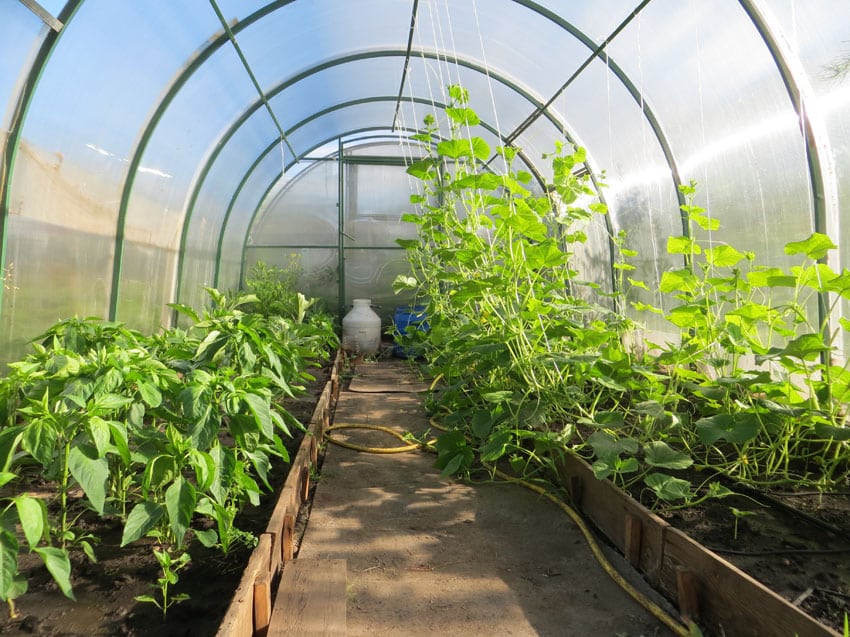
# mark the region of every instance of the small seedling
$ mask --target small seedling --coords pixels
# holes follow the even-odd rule
[[[734,516],[733,539],[737,541],[738,527],[739,519],[749,516],[755,515],[757,513],[753,511],[744,510],[740,510],[734,507],[729,507],[731,512]]]
[[[169,587],[177,584],[179,580],[178,572],[187,566],[191,560],[190,554],[184,552],[175,559],[165,550],[154,550],[154,554],[161,567],[162,577],[158,578],[156,585],[151,585],[151,587],[160,591],[161,601],[151,595],[141,595],[136,597],[136,601],[151,603],[160,609],[165,620],[168,609],[175,604],[189,599],[189,595],[185,594],[169,595]]]

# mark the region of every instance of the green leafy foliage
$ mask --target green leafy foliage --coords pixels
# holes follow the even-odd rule
[[[147,337],[115,323],[92,318],[63,320],[37,339],[25,360],[10,364],[11,373],[0,382],[0,483],[14,482],[22,467],[38,467],[44,479],[56,485],[56,494],[49,510],[45,503],[22,493],[8,499],[0,521],[0,594],[10,602],[27,588],[17,569],[17,557],[22,548],[15,529],[20,526],[29,549],[40,556],[62,592],[72,597],[69,553],[78,550],[94,561],[97,539],[79,529],[82,515],[117,516],[124,520],[122,547],[148,536],[155,538],[163,574],[157,586],[161,594],[154,602],[165,612],[179,598],[168,591],[190,558],[185,549],[195,538],[226,551],[237,541],[248,545],[255,539],[235,527],[236,515],[249,503],[257,504],[263,488],[268,488],[272,458],[289,459],[282,439],[291,435],[292,427],[303,427],[283,408],[281,399],[302,393],[311,366],[323,363],[338,343],[333,324],[322,312],[308,313],[312,303],[296,292],[290,317],[246,311],[259,301],[254,294],[229,295],[209,288],[210,305],[203,309],[174,306],[192,324]],[[220,532],[208,529],[203,517],[213,518]],[[212,500],[221,507],[204,505]]]
[[[729,494],[711,478],[719,473],[753,485],[811,485],[827,489],[850,476],[847,414],[850,372],[844,364],[830,361],[839,330],[850,330],[850,320],[829,321],[842,299],[850,298],[850,272],[833,272],[824,258],[836,245],[821,233],[787,244],[785,254],[798,260],[790,268],[760,263],[757,255],[720,241],[721,220],[696,203],[696,183],[681,186],[683,234],[667,238],[667,253],[682,264],[662,272],[656,289],[634,276],[636,253],[623,230],[612,236],[615,282],[610,291],[582,279],[574,255],[592,233],[587,226],[606,211],[582,167],[585,151],[558,142],[550,155],[552,182],[533,187],[528,172],[514,168],[518,155],[514,147],[486,148],[477,143],[466,90],[449,86],[449,136],[434,146],[431,156],[410,167],[409,175],[422,181],[422,193],[411,200],[418,212],[403,217],[417,228],[418,240],[402,240],[411,269],[397,278],[395,286],[426,304],[431,331],[421,336],[429,370],[440,381],[428,403],[454,429],[437,444],[441,471],[464,475],[474,469],[476,457],[488,463],[502,460],[531,477],[546,471],[561,452],[578,453],[591,461],[595,473],[648,496],[652,504],[671,508]],[[668,343],[645,342],[622,310],[626,306],[663,316],[671,331]],[[482,164],[487,152],[505,158],[506,171],[498,175]],[[429,118],[421,142],[437,139],[436,121]]]

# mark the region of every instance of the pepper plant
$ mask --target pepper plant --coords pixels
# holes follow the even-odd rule
[[[0,382],[0,477],[8,485],[36,476],[56,487],[51,507],[16,491],[4,501],[0,523],[0,593],[10,603],[26,589],[16,566],[21,544],[13,529],[20,523],[30,548],[41,556],[63,590],[70,596],[70,551],[81,550],[94,561],[97,538],[78,530],[82,516],[118,517],[124,523],[122,546],[148,536],[154,539],[153,552],[163,572],[158,582],[161,597],[142,596],[164,610],[183,598],[172,590],[196,540],[227,552],[237,545],[252,545],[256,539],[236,527],[237,515],[248,503],[258,504],[261,493],[269,488],[273,459],[290,460],[283,439],[302,426],[282,405],[281,399],[302,393],[311,366],[326,360],[337,341],[332,322],[319,313],[307,315],[311,302],[296,294],[298,313],[295,319],[244,312],[255,299],[250,295],[231,296],[208,288],[211,304],[199,312],[181,305],[175,308],[193,324],[146,337],[115,322],[74,318],[57,323],[33,343],[33,351],[24,360],[10,364],[11,373]]]

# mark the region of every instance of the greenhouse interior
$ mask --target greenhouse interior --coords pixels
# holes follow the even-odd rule
[[[296,465],[298,436],[317,436],[323,453],[373,457],[332,443],[355,433],[309,431],[311,417],[294,411],[327,376],[338,412],[348,383],[389,368],[418,402],[423,429],[399,421],[402,439],[434,454],[418,454],[436,480],[521,482],[572,506],[604,536],[595,482],[609,484],[638,506],[607,540],[659,600],[646,624],[600,623],[560,630],[542,622],[504,631],[468,622],[417,630],[356,622],[358,605],[348,599],[349,634],[523,634],[848,635],[850,470],[850,222],[850,15],[843,0],[53,0],[0,0],[0,364],[0,591],[9,605],[8,634],[156,634],[107,622],[62,633],[25,601],[48,579],[62,602],[74,598],[81,567],[111,546],[95,525],[115,527],[120,548],[141,544],[158,569],[133,599],[168,622],[194,602],[180,588],[203,551],[246,553],[268,532],[238,529],[235,520],[276,490],[272,469]],[[649,526],[650,517],[669,527],[693,518],[723,522],[734,553],[775,554],[792,571],[820,556],[826,560],[808,583],[762,583],[750,594],[716,575],[720,566],[691,566]],[[780,510],[803,515],[772,544],[744,545]],[[261,634],[255,598],[252,630],[216,626],[172,634]],[[270,599],[284,599],[275,589],[290,555],[272,566]],[[783,610],[768,610],[761,595],[785,599]],[[381,393],[374,409],[396,403]],[[223,613],[234,589],[218,600]]]

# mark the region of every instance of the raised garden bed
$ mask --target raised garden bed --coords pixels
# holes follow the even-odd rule
[[[834,627],[838,608],[833,604],[813,606],[815,589],[825,589],[847,601],[847,568],[841,565],[838,550],[847,548],[843,538],[820,526],[820,533],[813,532],[819,525],[776,507],[764,508],[749,499],[746,510],[761,509],[760,513],[739,519],[737,537],[733,537],[735,516],[728,509],[733,505],[745,506],[741,501],[713,501],[706,507],[682,510],[661,518],[607,480],[597,480],[588,464],[569,454],[559,465],[560,479],[567,489],[573,502],[652,585],[676,603],[683,618],[694,620],[709,635],[763,636],[768,635],[834,636],[840,634]],[[733,544],[737,547],[722,555],[707,548],[700,541],[716,546]],[[718,511],[717,506],[728,512],[720,524],[711,511]],[[804,611],[807,599],[817,618]],[[831,562],[831,572],[823,572]],[[781,594],[768,586],[779,587]]]
[[[39,560],[27,558],[28,592],[16,600],[19,617],[11,620],[5,612],[0,620],[0,634],[60,636],[90,635],[167,636],[241,635],[253,633],[253,597],[244,592],[253,593],[254,575],[265,574],[269,586],[272,575],[291,554],[297,512],[308,488],[311,468],[316,462],[317,444],[328,421],[338,380],[335,364],[314,372],[317,380],[309,386],[306,394],[286,403],[287,411],[307,425],[307,434],[287,442],[292,464],[280,463],[272,468],[271,481],[274,491],[263,497],[259,507],[248,507],[240,516],[236,526],[258,536],[260,541],[254,550],[237,547],[224,557],[220,551],[195,544],[191,547],[192,562],[181,572],[176,593],[186,593],[190,598],[171,607],[165,620],[157,607],[134,600],[136,596],[150,593],[160,569],[145,540],[121,548],[121,523],[83,517],[80,525],[102,539],[94,548],[99,561],[93,564],[81,556],[74,558],[72,576],[76,601],[65,598]],[[45,484],[45,498],[53,492]]]

